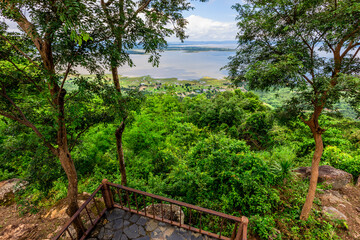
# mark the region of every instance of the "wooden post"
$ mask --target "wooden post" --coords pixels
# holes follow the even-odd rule
[[[235,240],[243,240],[241,239],[242,235],[243,225],[242,221],[239,225],[236,236]]]
[[[242,236],[241,240],[247,240],[247,233],[248,223],[249,221],[247,217],[243,216],[242,217]]]
[[[235,239],[238,240],[247,240],[247,232],[248,222],[249,222],[247,217],[242,216],[241,219],[242,219],[237,232],[236,237]]]
[[[108,185],[107,184],[108,180],[107,179],[103,179],[102,182],[103,186],[102,191],[102,193],[106,208],[108,209],[112,209],[114,204],[113,201],[112,195]]]

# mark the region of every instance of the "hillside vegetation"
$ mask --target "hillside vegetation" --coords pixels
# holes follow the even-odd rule
[[[299,120],[285,121],[281,112],[272,109],[262,102],[256,94],[239,90],[222,92],[209,99],[203,93],[194,97],[180,98],[173,92],[162,94],[148,94],[143,100],[141,107],[131,112],[130,122],[124,133],[124,150],[129,186],[138,189],[235,215],[244,215],[249,217],[251,234],[267,240],[270,236],[286,239],[338,239],[336,232],[341,230],[343,225],[338,222],[326,222],[316,209],[306,223],[298,219],[306,194],[308,182],[299,179],[292,171],[296,166],[310,166],[314,143],[307,127]],[[56,201],[66,197],[67,181],[59,163],[39,142],[35,135],[29,129],[3,119],[0,123],[0,180],[16,177],[28,180],[30,184],[28,188],[18,196],[18,201],[24,212],[35,212],[42,207],[51,205]],[[79,144],[71,151],[79,176],[79,191],[92,192],[105,177],[118,184],[121,180],[117,160],[114,131],[117,125],[109,124],[98,124],[80,138]],[[327,130],[324,134],[325,149],[321,165],[327,164],[349,172],[356,178],[360,175],[360,123],[352,119],[335,116],[323,115],[320,120]]]

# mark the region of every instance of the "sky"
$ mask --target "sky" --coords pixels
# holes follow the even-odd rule
[[[189,0],[195,9],[183,13],[183,15],[188,21],[186,33],[189,37],[184,41],[235,41],[235,37],[237,32],[236,21],[236,11],[230,7],[237,3],[241,3],[241,0],[209,0],[206,2],[201,2],[197,0]],[[5,21],[9,24],[10,29],[17,31],[17,27],[15,23],[9,21]],[[168,39],[169,42],[180,42],[174,37]]]
[[[190,0],[192,5],[196,9],[184,12],[184,16],[188,21],[186,33],[189,36],[186,41],[235,41],[236,34],[237,32],[236,21],[235,19],[237,14],[235,10],[230,7],[237,3],[241,3],[241,0],[210,0],[207,2],[201,2],[193,0]]]

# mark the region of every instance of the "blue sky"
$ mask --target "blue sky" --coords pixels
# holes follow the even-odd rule
[[[186,32],[189,37],[184,41],[235,41],[235,37],[237,32],[236,21],[235,19],[237,14],[236,11],[231,8],[231,6],[237,3],[241,3],[241,0],[209,0],[206,2],[201,2],[198,0],[189,0],[195,9],[187,12],[183,12],[183,16],[189,21]],[[17,24],[10,21],[6,21],[9,25],[10,29],[17,31]],[[174,37],[168,38],[168,41],[173,42],[180,42]]]
[[[195,7],[195,9],[184,13],[184,17],[188,20],[189,23],[187,27],[187,35],[189,35],[188,41],[215,41],[234,40],[237,32],[236,21],[235,19],[237,14],[235,10],[230,7],[237,3],[241,3],[241,0],[210,0],[207,2],[202,2],[191,0],[191,4]],[[170,41],[175,41],[175,38],[171,38]]]
[[[207,2],[200,2],[198,1],[190,0],[191,4],[195,7],[195,9],[184,14],[185,17],[192,15],[197,15],[202,17],[209,18],[215,21],[228,22],[235,22],[236,12],[234,9],[230,8],[237,3],[238,3],[242,2],[238,0],[210,0]]]

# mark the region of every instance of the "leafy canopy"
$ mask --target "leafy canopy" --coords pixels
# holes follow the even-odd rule
[[[237,37],[239,44],[236,56],[232,57],[230,62],[226,67],[230,70],[230,75],[236,83],[247,82],[250,89],[267,90],[274,88],[289,87],[298,93],[289,106],[298,112],[311,109],[317,106],[331,108],[333,104],[343,98],[347,99],[359,112],[359,79],[357,75],[360,69],[359,49],[360,45],[360,2],[352,0],[339,1],[319,0],[307,0],[303,1],[293,0],[279,0],[273,1],[251,0],[244,4],[237,4],[233,7],[238,11],[238,21],[239,32]]]

